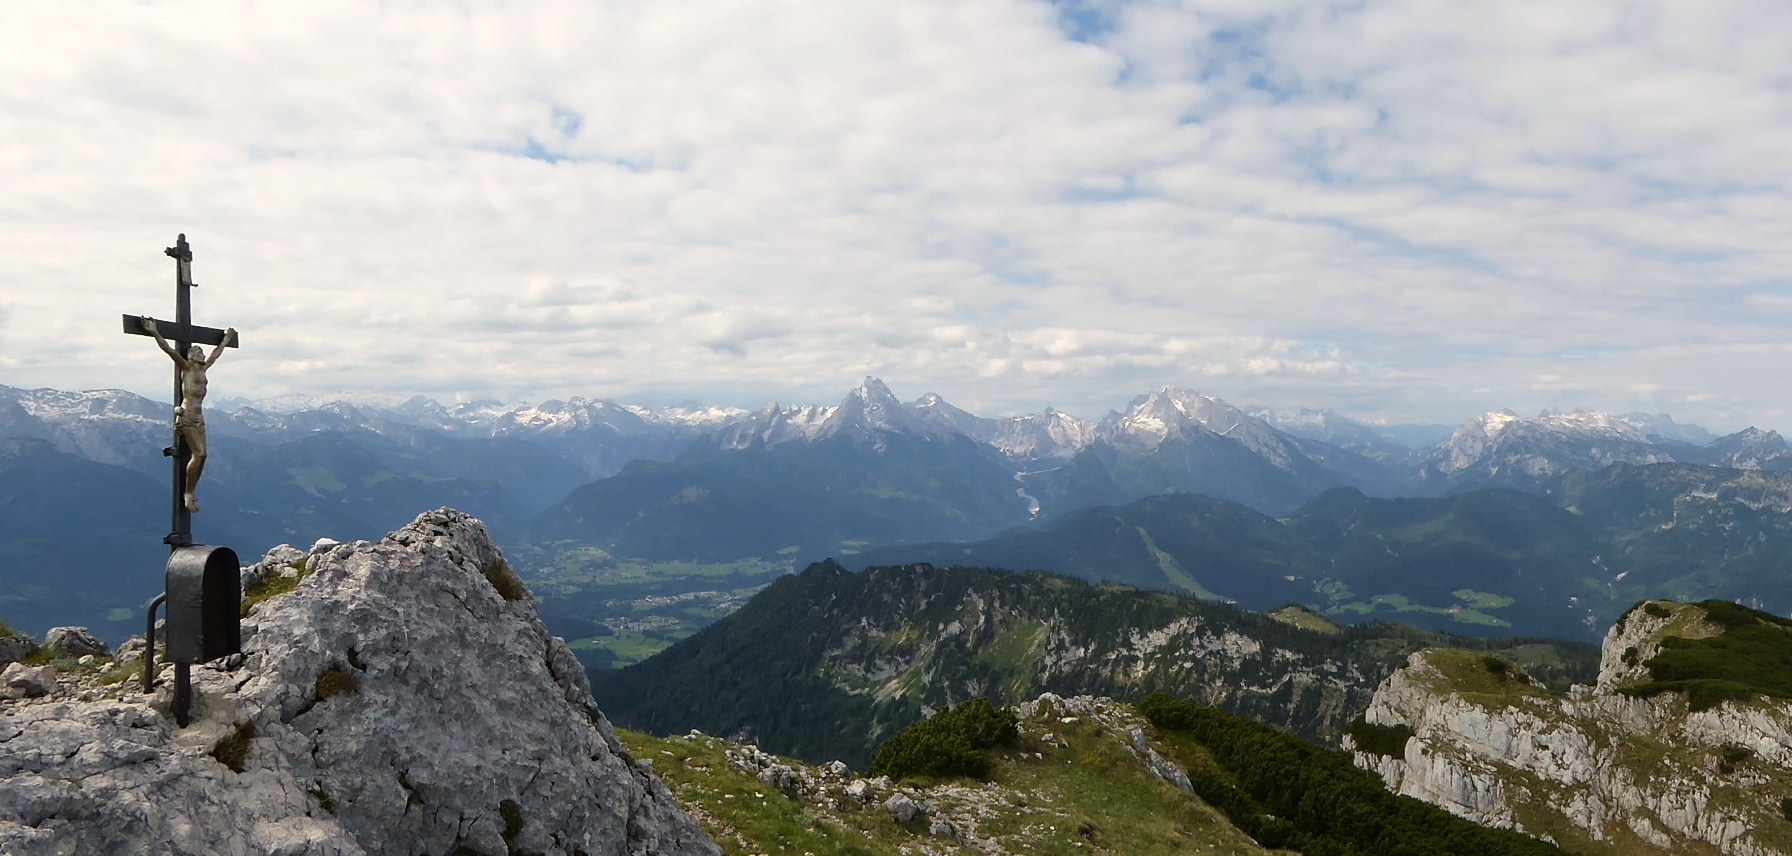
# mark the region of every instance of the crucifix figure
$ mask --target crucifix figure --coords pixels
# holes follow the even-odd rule
[[[158,328],[157,322],[149,316],[139,316],[139,323],[142,329],[154,337],[158,345],[174,362],[179,373],[180,398],[174,409],[175,432],[186,445],[190,455],[184,474],[183,504],[189,512],[197,512],[196,487],[204,468],[207,451],[202,405],[208,388],[207,370],[223,355],[225,348],[235,346],[237,334],[234,328],[225,329],[222,343],[207,357],[200,345],[192,345],[185,356],[169,344]]]
[[[175,363],[174,394],[174,445],[164,450],[164,455],[174,458],[172,528],[166,541],[172,548],[192,544],[190,515],[198,510],[195,490],[208,453],[202,407],[208,388],[207,370],[219,360],[225,348],[239,347],[240,341],[234,327],[223,330],[191,324],[191,290],[198,286],[191,280],[192,250],[183,233],[174,247],[167,248],[164,253],[176,261],[176,321],[157,320],[143,315],[124,315],[124,333],[154,337],[160,347]],[[208,357],[200,345],[216,346]]]

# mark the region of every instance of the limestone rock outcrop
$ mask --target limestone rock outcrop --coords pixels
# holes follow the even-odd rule
[[[60,656],[105,655],[108,651],[107,646],[101,642],[85,627],[65,627],[54,627],[46,633],[43,647]]]
[[[244,654],[193,669],[195,722],[180,730],[169,716],[167,679],[154,695],[140,695],[134,679],[104,687],[95,676],[63,675],[44,698],[0,702],[0,853],[171,852],[181,854],[714,854],[719,852],[646,765],[631,758],[596,707],[578,662],[562,641],[548,635],[530,599],[477,519],[447,509],[430,512],[378,542],[321,543],[309,553],[278,549],[255,567],[256,578],[279,575],[291,590],[255,604],[244,622]]]
[[[1725,701],[1695,712],[1683,693],[1642,695],[1623,692],[1650,676],[1644,665],[1660,651],[1665,637],[1706,638],[1721,631],[1705,622],[1699,606],[1651,601],[1632,610],[1606,634],[1597,686],[1578,686],[1565,695],[1543,690],[1511,664],[1463,651],[1435,650],[1416,653],[1379,687],[1357,733],[1345,740],[1359,766],[1378,773],[1392,790],[1430,802],[1475,822],[1525,831],[1566,845],[1576,841],[1621,852],[1715,852],[1755,856],[1792,851],[1792,702],[1761,696]]]

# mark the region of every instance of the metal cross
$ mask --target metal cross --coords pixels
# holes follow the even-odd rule
[[[155,319],[154,323],[163,337],[174,343],[176,351],[184,354],[194,344],[234,348],[239,346],[239,337],[232,337],[226,342],[226,330],[193,325],[191,321],[191,289],[198,287],[191,279],[192,252],[184,233],[178,236],[176,245],[165,249],[165,254],[176,260],[176,321]],[[163,454],[173,458],[173,478],[171,532],[164,540],[171,548],[192,544],[191,515],[183,500],[186,490],[187,467],[191,451],[178,429],[174,435],[173,445],[163,450]],[[123,318],[124,333],[152,337],[152,332],[142,329],[140,316],[125,314]],[[178,403],[183,400],[182,373],[177,366],[174,373],[173,400]]]
[[[176,245],[165,249],[165,254],[176,260],[176,318],[169,321],[127,314],[123,315],[123,331],[129,335],[157,336],[172,343],[175,354],[186,354],[194,344],[234,348],[240,343],[233,331],[193,325],[191,317],[191,290],[197,286],[191,279],[192,252],[184,233],[178,236]],[[163,455],[172,458],[171,532],[163,539],[170,549],[170,567],[193,563],[177,561],[186,549],[203,563],[208,555],[228,556],[229,595],[236,596],[236,557],[228,548],[194,547],[191,531],[191,511],[185,498],[188,493],[188,466],[192,452],[181,429],[178,405],[185,401],[182,364],[176,360],[173,393],[178,408],[172,446],[163,449]],[[189,660],[196,661],[210,655],[177,656],[175,640],[169,640],[169,658],[176,660],[175,689],[173,707],[178,724],[187,726],[192,693]],[[169,600],[167,590],[151,602],[146,620],[146,642],[143,688],[146,693],[153,689],[156,635],[155,620],[156,608]],[[184,617],[195,606],[213,607],[227,606],[234,622],[236,609],[236,597],[216,598],[206,595],[220,604],[182,604]],[[169,602],[169,629],[174,630],[176,603]],[[229,646],[240,646],[235,634],[224,629]],[[145,323],[151,323],[154,329],[145,329]]]

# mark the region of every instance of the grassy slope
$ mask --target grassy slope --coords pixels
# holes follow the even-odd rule
[[[1084,717],[1073,723],[1045,717],[1023,724],[1023,744],[996,757],[988,784],[963,779],[904,783],[901,789],[937,809],[961,830],[969,829],[990,851],[1047,856],[1095,851],[1153,856],[1177,854],[1267,854],[1216,810],[1153,776],[1128,750],[1124,735]],[[648,759],[681,802],[729,854],[809,854],[831,856],[964,851],[947,839],[930,837],[925,818],[898,825],[881,806],[889,791],[881,791],[867,804],[848,799],[787,796],[732,766],[727,756],[728,743],[713,737],[655,738],[633,732],[618,732],[635,756]]]

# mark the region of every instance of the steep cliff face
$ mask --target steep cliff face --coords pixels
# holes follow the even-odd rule
[[[576,659],[560,640],[548,635],[532,603],[477,519],[443,509],[426,514],[377,543],[321,544],[309,553],[279,548],[247,574],[258,593],[291,590],[255,604],[244,624],[244,654],[194,669],[195,723],[179,730],[168,715],[168,680],[146,697],[132,679],[116,685],[66,668],[42,698],[0,702],[0,852],[377,854],[390,853],[709,854],[718,852],[647,767],[632,760],[597,709]]]
[[[1792,854],[1792,703],[1779,696],[1770,667],[1758,672],[1758,686],[1723,675],[1698,676],[1684,667],[1695,659],[1663,652],[1723,652],[1715,668],[1750,672],[1752,652],[1780,650],[1780,665],[1792,660],[1792,638],[1781,620],[1724,604],[1693,605],[1649,601],[1625,615],[1605,636],[1599,682],[1560,695],[1540,688],[1511,663],[1458,650],[1419,651],[1379,687],[1363,719],[1346,741],[1359,766],[1378,772],[1391,789],[1435,804],[1476,822],[1531,832],[1583,852]],[[1740,630],[1751,642],[1718,646],[1707,644]]]

